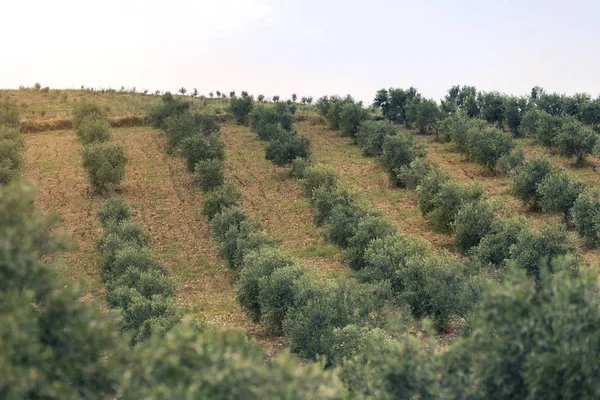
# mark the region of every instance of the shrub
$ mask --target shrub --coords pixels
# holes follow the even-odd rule
[[[204,133],[205,135],[209,135],[220,131],[220,126],[218,123],[214,114],[194,114],[193,117],[198,128],[200,132]]]
[[[391,346],[394,340],[387,332],[379,328],[371,329],[352,324],[344,327],[334,329],[333,334],[331,351],[332,355],[331,363],[335,366],[342,366],[345,361],[349,361],[353,359],[367,351],[373,351],[375,346],[379,346],[384,347]]]
[[[411,101],[406,107],[406,127],[416,125],[420,134],[425,134],[430,132],[440,117],[440,110],[435,100],[431,99],[423,99],[419,96]]]
[[[600,245],[600,202],[598,192],[588,190],[580,194],[575,201],[571,212],[574,219],[577,232],[583,237],[589,239],[596,245]]]
[[[422,181],[431,171],[435,169],[439,170],[438,165],[431,162],[425,157],[419,157],[414,160],[408,165],[401,166],[398,170],[396,181],[397,181],[398,186],[414,190],[420,185]]]
[[[161,97],[162,101],[162,104],[154,108],[149,114],[149,119],[154,127],[157,129],[164,129],[166,120],[170,117],[180,114],[188,114],[191,103],[187,101],[174,97],[169,91]]]
[[[464,186],[452,181],[448,181],[440,185],[438,192],[434,196],[432,202],[432,209],[427,215],[428,219],[436,229],[442,232],[449,232],[460,209],[468,203],[476,201],[480,199],[483,193],[483,188],[477,185],[469,186]]]
[[[407,258],[406,267],[400,270],[404,290],[400,294],[400,300],[408,305],[413,316],[418,319],[425,317],[433,318],[437,329],[444,330],[449,319],[456,316],[465,319],[475,304],[480,290],[476,282],[469,277],[464,264],[446,255],[427,255],[429,256]]]
[[[476,398],[547,398],[598,398],[599,390],[595,382],[598,371],[597,353],[590,354],[589,349],[599,345],[600,312],[597,307],[597,279],[594,273],[572,279],[567,271],[557,274],[545,274],[539,283],[529,281],[523,272],[518,271],[506,278],[502,285],[492,285],[483,296],[472,321],[474,334],[462,345],[452,348],[449,353],[457,362],[448,362],[446,376],[452,377],[460,376],[453,391],[452,398],[466,398],[465,393],[476,393]]]
[[[306,170],[313,165],[312,160],[311,160],[307,158],[297,158],[292,161],[292,163],[291,176],[297,179],[302,179],[304,176]]]
[[[133,331],[132,345],[148,339],[154,335],[161,337],[171,328],[179,322],[181,318],[180,314],[172,299],[156,295],[149,299],[145,298],[135,291],[129,308],[123,310],[122,314],[121,329],[125,331]]]
[[[250,115],[251,126],[251,130],[259,135],[262,140],[270,140],[280,135],[282,130],[292,131],[293,127],[293,120],[288,108],[285,104],[281,103],[274,107],[270,108],[262,107],[255,108]]]
[[[563,119],[558,116],[554,116],[542,111],[539,115],[539,121],[536,133],[536,139],[541,143],[546,146],[550,147],[554,145],[558,134],[562,127]]]
[[[119,277],[125,273],[129,267],[134,267],[138,269],[142,272],[153,270],[164,272],[164,268],[157,262],[152,252],[146,247],[140,247],[129,241],[123,240],[124,246],[116,251],[114,254],[114,261],[109,265],[105,265],[104,274],[109,281]]]
[[[540,197],[538,193],[538,185],[549,175],[553,172],[553,168],[548,157],[533,156],[524,162],[522,166],[515,170],[512,182],[512,190],[514,194],[526,204],[530,203],[532,208],[536,209],[539,205]]]
[[[244,265],[240,272],[239,279],[236,290],[237,292],[237,299],[240,304],[246,311],[254,322],[258,322],[261,316],[261,311],[259,299],[259,284],[262,279],[266,279],[276,270],[281,268],[293,266],[295,262],[292,257],[279,249],[268,247],[263,247],[257,251],[249,252],[244,259]]]
[[[335,170],[317,166],[310,166],[305,169],[302,180],[300,181],[300,185],[305,196],[312,200],[314,191],[319,187],[323,186],[333,188],[338,185],[338,179]]]
[[[455,149],[460,152],[466,152],[468,149],[468,132],[471,125],[471,120],[465,115],[461,113],[457,113],[441,121],[440,126],[440,130],[444,133],[448,140],[452,142]]]
[[[86,119],[93,119],[106,120],[107,117],[105,113],[98,104],[87,102],[79,102],[74,105],[72,115],[73,113],[73,125],[77,131],[82,123]]]
[[[513,150],[509,153],[502,156],[497,160],[496,166],[496,170],[500,172],[505,174],[509,174],[522,165],[525,159],[523,150],[520,147]]]
[[[0,139],[0,185],[6,185],[14,178],[20,175],[22,164],[23,164],[22,147],[21,143],[17,141],[5,139]]]
[[[537,188],[537,194],[539,198],[539,203],[543,212],[562,212],[567,221],[569,212],[583,188],[583,184],[579,183],[571,182],[564,170],[555,170],[545,177],[540,183]]]
[[[348,242],[351,237],[355,235],[359,220],[366,214],[356,203],[352,202],[350,204],[340,203],[332,207],[329,215],[327,227],[327,235],[330,241],[340,247],[344,248],[348,247]]]
[[[282,324],[289,309],[293,306],[294,294],[293,288],[295,283],[306,271],[302,266],[295,265],[285,267],[276,269],[268,276],[259,280],[259,301],[261,316],[261,321],[266,327],[270,333],[278,335],[282,333]]]
[[[162,128],[165,132],[167,140],[166,149],[169,153],[173,152],[184,140],[193,136],[202,136],[197,122],[191,114],[187,112],[182,112],[166,117],[162,123]]]
[[[538,230],[522,230],[517,238],[517,242],[510,247],[510,260],[518,267],[526,271],[528,275],[533,277],[538,281],[540,277],[540,266],[545,264],[550,268],[552,267],[551,260],[555,257],[574,253],[575,249],[563,228],[555,225],[546,225]]]
[[[242,197],[241,192],[232,184],[227,182],[210,193],[209,194],[203,203],[202,214],[205,215],[211,222],[214,217],[228,207],[237,206]]]
[[[286,132],[285,134],[276,139],[272,140],[265,150],[265,158],[273,162],[278,165],[285,165],[290,163],[297,158],[307,158],[310,153],[309,147],[310,143],[308,139],[295,133],[290,133]]]
[[[254,103],[253,97],[246,94],[239,97],[232,97],[229,104],[228,111],[234,118],[237,124],[244,125],[248,123],[249,115],[252,110]]]
[[[25,150],[25,141],[23,136],[18,128],[14,128],[7,125],[0,125],[0,140],[8,140],[14,142],[21,150]]]
[[[480,241],[477,247],[472,248],[470,252],[471,256],[482,266],[490,266],[497,267],[501,265],[504,261],[510,257],[510,247],[515,244],[522,231],[526,229],[526,220],[523,216],[519,218],[498,218],[493,221],[488,232]]]
[[[594,131],[583,126],[579,121],[573,119],[564,123],[561,129],[555,138],[555,142],[561,154],[567,157],[576,156],[576,165],[581,166],[586,155],[592,154],[598,141],[598,135]]]
[[[331,187],[323,185],[316,188],[313,192],[312,198],[311,200],[314,208],[313,217],[315,225],[320,226],[324,224],[329,218],[334,207],[340,205],[344,205],[348,206],[352,204],[352,199],[347,189],[339,184],[337,186]]]
[[[276,242],[262,229],[259,224],[249,221],[242,221],[236,226],[231,226],[229,230],[224,234],[219,251],[219,256],[227,262],[228,267],[236,271],[240,271],[244,266],[244,257],[252,251],[257,251],[264,247],[275,246]]]
[[[432,252],[430,247],[424,241],[419,238],[407,236],[396,233],[372,240],[368,246],[364,254],[365,266],[361,274],[367,281],[373,282],[386,280],[390,282],[393,295],[400,296],[405,290],[403,279],[407,261],[413,257],[422,257]]]
[[[126,202],[120,197],[110,197],[105,203],[103,209],[99,212],[98,216],[102,226],[106,227],[112,224],[118,224],[129,219],[131,215],[130,209]]]
[[[136,293],[150,300],[155,294],[166,298],[172,297],[175,291],[175,283],[165,275],[161,270],[151,269],[143,271],[136,267],[131,266],[121,275],[107,284],[107,303],[112,307],[126,309],[131,305]]]
[[[125,165],[128,160],[125,154],[123,147],[117,144],[108,142],[96,143],[85,145],[83,151],[83,166],[87,171],[90,184],[95,189],[101,192],[105,192],[114,185],[118,185],[125,175]]]
[[[515,145],[514,141],[510,135],[496,128],[487,128],[482,130],[476,129],[470,134],[468,148],[469,154],[469,158],[473,161],[486,167],[491,170],[495,168],[499,159],[504,156],[508,155]]]
[[[226,233],[233,227],[239,229],[241,223],[247,219],[245,214],[238,206],[232,206],[223,209],[220,213],[216,214],[211,221],[211,230],[214,237],[217,241],[222,242],[224,239]]]
[[[212,134],[207,136],[199,134],[196,134],[185,139],[181,144],[181,149],[182,153],[186,159],[186,164],[188,171],[193,172],[197,163],[201,161],[205,161],[214,159],[223,161],[225,157],[225,145],[218,134]]]
[[[443,173],[440,168],[431,169],[428,174],[422,178],[420,183],[416,190],[417,192],[417,198],[422,215],[426,215],[432,211],[433,211],[436,205],[434,201],[437,194],[440,190],[443,184],[449,180],[448,176]]]
[[[381,121],[376,121],[368,120],[361,123],[356,134],[358,146],[362,149],[363,153],[368,156],[381,156],[384,139],[388,136],[393,136],[398,134],[397,128],[392,124]]]
[[[110,126],[106,119],[100,118],[96,113],[83,118],[77,127],[76,132],[78,136],[84,144],[107,142],[111,140],[110,130]]]
[[[484,237],[491,231],[493,222],[495,218],[495,213],[493,208],[488,202],[482,201],[474,201],[467,203],[459,209],[452,227],[455,234],[455,245],[461,254],[467,254],[471,248],[477,246]]]
[[[540,129],[541,113],[544,112],[534,108],[524,112],[519,129],[522,131],[522,134],[527,135],[534,137],[537,137],[537,134],[539,127]]]
[[[384,303],[383,299],[387,296],[385,289],[366,285],[357,285],[351,282],[326,280],[306,273],[294,282],[293,289],[294,294],[293,305],[289,310],[283,322],[283,330],[290,343],[290,347],[292,351],[307,359],[315,359],[317,355],[324,355],[331,363],[331,354],[333,342],[333,330],[347,325],[351,323],[363,323],[373,316],[377,315]]]
[[[399,169],[403,166],[407,166],[416,158],[423,155],[422,150],[417,147],[412,137],[404,135],[395,135],[393,136],[386,136],[383,142],[382,153],[380,158],[383,166],[388,172],[391,181],[397,184],[397,176]]]
[[[20,126],[20,111],[18,106],[16,102],[12,101],[5,97],[0,103],[0,127],[5,126],[18,129]]]
[[[346,101],[341,108],[339,118],[339,126],[344,136],[355,138],[358,130],[361,123],[366,120],[368,115],[367,110],[363,108],[362,102]]]
[[[372,240],[393,234],[396,230],[392,222],[380,215],[374,214],[368,214],[360,219],[354,235],[348,241],[348,248],[346,253],[346,257],[351,268],[355,270],[360,270],[366,265],[365,252]]]
[[[194,171],[196,178],[196,180],[199,184],[200,188],[204,193],[215,189],[224,184],[224,163],[219,159],[214,158],[212,159],[199,161],[195,164]]]

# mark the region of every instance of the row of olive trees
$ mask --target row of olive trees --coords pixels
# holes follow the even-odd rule
[[[128,160],[123,147],[111,141],[110,126],[105,112],[96,104],[92,103],[80,102],[73,108],[73,123],[77,135],[84,145],[82,154],[83,160],[83,166],[87,173],[90,184],[95,190],[103,194],[114,191],[115,187],[119,185],[125,174],[125,166]]]
[[[131,332],[131,344],[136,344],[155,335],[162,336],[181,320],[180,312],[174,302],[175,284],[162,264],[156,260],[149,245],[150,238],[139,224],[131,221],[131,212],[129,207],[121,198],[113,197],[107,201],[99,214],[102,230],[97,242],[99,254],[100,274],[106,288],[106,299],[109,306],[121,311],[122,318],[119,325],[122,331]]]
[[[266,364],[264,353],[240,333],[213,331],[183,322],[162,337],[156,336],[132,348],[119,330],[113,314],[100,311],[99,304],[82,301],[74,285],[58,280],[53,270],[59,266],[58,252],[65,247],[65,242],[51,232],[49,221],[38,217],[34,208],[34,190],[15,181],[7,187],[0,187],[0,254],[3,261],[0,265],[0,308],[2,316],[0,350],[1,398],[179,398],[190,397],[224,399],[301,398],[343,398],[367,396],[374,398],[531,398],[535,399],[598,398],[600,394],[596,380],[600,366],[598,353],[590,350],[600,346],[600,319],[598,278],[594,271],[584,271],[574,278],[563,271],[553,275],[543,274],[537,284],[516,273],[506,277],[504,284],[485,285],[478,308],[470,316],[471,331],[443,352],[434,351],[437,343],[406,335],[394,340],[380,330],[350,325],[334,330],[331,336],[332,362],[342,367],[325,370],[318,364],[295,361],[283,352]],[[265,287],[280,288],[276,302],[282,302],[286,294],[286,272],[294,277],[292,268],[284,267],[259,284],[259,290]],[[325,305],[314,300],[309,300],[314,313],[324,315]],[[312,293],[294,293],[298,300],[310,299]]]
[[[23,155],[25,148],[25,142],[20,130],[20,114],[19,109],[16,103],[6,98],[0,102],[0,185],[6,185],[12,180],[20,175],[23,163]]]
[[[147,255],[147,248],[137,246],[147,239],[135,224],[127,219],[128,208],[118,201],[110,200],[100,215],[102,223],[114,232],[103,234],[102,245],[111,243],[123,248],[110,250],[115,256],[112,274],[125,267],[119,278],[109,279],[108,301],[131,301],[128,311],[120,319],[116,313],[103,311],[101,304],[81,300],[82,293],[77,290],[77,285],[58,279],[55,270],[61,267],[60,253],[69,243],[52,232],[51,220],[39,218],[34,208],[34,189],[14,180],[9,186],[0,187],[0,260],[0,312],[2,319],[0,326],[0,398],[184,398],[241,399],[288,398],[346,398],[349,394],[340,381],[337,370],[323,371],[320,365],[298,362],[283,352],[266,364],[263,350],[239,332],[223,331],[184,321],[162,336],[157,334],[133,347],[129,346],[132,332],[122,331],[123,327],[138,327],[133,337],[140,339],[151,333],[161,333],[171,321],[166,315],[158,316],[173,301],[162,296],[171,291],[172,285],[153,259],[140,260]],[[123,240],[118,244],[116,234]]]
[[[188,166],[195,165],[194,171],[202,189],[206,195],[201,212],[209,219],[213,236],[219,243],[219,255],[237,276],[236,290],[238,302],[254,321],[262,322],[271,334],[283,334],[288,338],[292,351],[308,359],[325,356],[330,364],[341,357],[334,354],[334,330],[352,324],[372,328],[378,324],[387,291],[385,286],[360,285],[318,278],[287,253],[258,223],[251,221],[239,207],[242,195],[235,186],[223,179],[222,158],[209,156],[190,159],[190,153],[185,153]],[[275,108],[257,108],[252,115],[252,125],[265,139],[269,138],[278,149],[284,147],[285,140],[279,135],[291,135],[291,114],[284,103]],[[183,119],[188,111],[165,118],[164,130],[168,137],[182,137],[189,136],[183,130],[189,124],[179,125],[180,130],[168,122],[174,118]],[[267,157],[274,154],[273,162],[282,163],[289,152],[278,150],[268,151]],[[223,149],[222,141],[218,138],[219,146],[201,146],[206,150],[212,148]],[[197,125],[192,129],[203,135],[207,132]]]
[[[581,236],[596,245],[600,245],[600,203],[597,189],[587,187],[581,182],[572,180],[563,169],[554,166],[547,157],[536,156],[526,161],[519,168],[514,171],[512,179],[512,192],[525,204],[529,204],[531,209],[551,213],[562,213],[564,222],[568,226],[574,224],[577,231]]]
[[[467,187],[458,184],[442,172],[440,168],[425,157],[426,153],[412,142],[409,137],[399,133],[395,125],[380,121],[367,121],[358,124],[356,142],[366,155],[377,157],[389,174],[392,181],[399,186],[417,190],[417,197],[422,214],[429,220],[433,228],[439,231],[454,234],[456,248],[461,254],[469,255],[482,270],[490,270],[486,266],[491,264],[494,268],[503,267],[517,259],[528,272],[535,276],[540,259],[574,252],[574,247],[567,239],[565,229],[545,227],[542,235],[529,229],[523,231],[519,237],[511,221],[496,216],[504,213],[482,197],[483,189],[475,185]],[[500,166],[508,170],[515,170],[523,160],[522,152],[509,152],[513,146],[512,138],[500,130],[489,128],[485,122],[459,114],[447,118],[448,136],[461,151],[467,152],[471,158],[491,168]],[[572,194],[577,185],[569,184],[564,188],[558,188],[556,179],[543,187],[547,191],[559,191],[561,196],[546,195],[556,203],[545,207],[558,211],[559,203],[570,200],[569,209],[578,193]],[[536,252],[531,250],[529,260],[519,259],[520,255],[525,254],[524,243],[533,237],[538,245]],[[493,249],[494,242],[501,243],[503,239],[496,234],[506,230],[511,232],[510,237]],[[338,124],[343,125],[345,116],[339,113]],[[516,225],[522,229],[526,224],[520,220]],[[549,241],[544,243],[544,234]]]

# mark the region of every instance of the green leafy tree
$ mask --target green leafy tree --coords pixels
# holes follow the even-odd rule
[[[539,207],[540,197],[538,190],[538,186],[543,182],[546,177],[552,173],[554,169],[548,157],[534,156],[524,162],[522,166],[515,170],[512,182],[512,192],[525,204],[529,203],[533,209]]]
[[[268,247],[264,247],[256,251],[250,252],[244,259],[244,265],[240,272],[239,278],[236,289],[237,293],[237,300],[255,322],[259,321],[261,317],[261,310],[259,298],[260,284],[261,280],[268,278],[274,271],[281,268],[293,266],[296,260],[280,249]]]
[[[413,137],[408,135],[398,134],[399,135],[386,136],[383,138],[382,151],[380,158],[381,163],[388,173],[391,181],[397,184],[398,174],[400,167],[407,166],[414,160],[419,157],[424,155],[424,151],[416,144]]]
[[[598,141],[598,134],[592,130],[584,127],[578,120],[571,120],[564,123],[561,130],[555,138],[555,142],[561,154],[567,157],[576,157],[576,165],[580,166],[584,163],[585,155],[592,154]]]
[[[506,97],[498,92],[479,92],[477,99],[481,111],[481,115],[483,119],[490,123],[495,123],[498,127],[502,127],[506,118],[506,107],[504,99]]]
[[[455,245],[461,254],[467,254],[473,247],[478,246],[483,238],[492,231],[492,227],[495,219],[495,211],[493,207],[489,202],[481,201],[474,201],[466,204],[457,211],[455,220],[452,226],[455,236]]]
[[[571,212],[574,220],[577,231],[581,236],[591,241],[596,245],[600,245],[600,202],[598,192],[590,190],[587,190],[579,195],[575,201]]]
[[[120,183],[125,174],[125,165],[128,159],[122,146],[111,142],[105,142],[103,143],[94,143],[84,146],[83,153],[83,166],[87,173],[91,186],[99,192],[104,193]]]
[[[576,182],[572,182],[564,170],[556,170],[545,177],[540,183],[537,188],[537,192],[540,199],[540,205],[542,210],[546,212],[559,212],[563,213],[564,218],[567,223],[570,211],[579,195],[580,195],[584,188],[583,184]]]
[[[248,122],[250,113],[253,109],[254,103],[253,97],[246,94],[239,97],[235,97],[235,92],[233,96],[229,96],[231,97],[228,109],[228,112],[232,115],[238,125],[246,125]]]
[[[106,142],[111,140],[110,130],[110,126],[107,120],[98,116],[97,114],[91,114],[93,115],[86,116],[79,124],[76,130],[78,136],[84,144],[87,144],[101,142]]]
[[[0,103],[0,127],[5,126],[18,129],[20,126],[20,111],[18,106],[16,102],[11,100],[6,96]]]
[[[471,202],[478,201],[481,197],[483,193],[483,188],[478,185],[464,186],[450,180],[441,184],[438,191],[433,197],[431,205],[432,209],[426,215],[427,219],[432,223],[433,227],[441,232],[451,232],[453,224],[460,209],[467,204]]]
[[[381,156],[384,139],[388,136],[393,136],[398,134],[398,129],[392,124],[381,121],[366,120],[360,124],[357,134],[357,140],[358,146],[362,149],[364,154],[368,156]]]
[[[471,131],[468,146],[469,158],[473,161],[486,167],[490,170],[495,169],[498,161],[501,157],[508,155],[515,145],[514,141],[510,135],[496,128],[486,128],[482,130],[476,128]]]
[[[195,164],[194,173],[201,190],[206,193],[219,187],[224,184],[224,165],[223,161],[217,158],[199,161]]]

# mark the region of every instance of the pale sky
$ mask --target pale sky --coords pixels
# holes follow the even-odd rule
[[[166,1],[144,0],[2,0],[0,4],[1,24],[0,88],[16,88],[20,85],[32,86],[36,82],[53,88],[108,87],[176,91],[179,87],[196,88],[203,94],[218,90],[228,93],[232,90],[289,98],[292,93],[316,98],[324,94],[349,94],[370,104],[378,88],[416,86],[424,96],[440,99],[453,84],[474,85],[481,90],[495,90],[515,94],[527,94],[535,84],[560,93],[586,92],[596,96],[600,93],[600,0],[552,1],[524,0],[486,1],[456,0],[402,1],[380,0],[363,1],[289,0],[172,0]]]

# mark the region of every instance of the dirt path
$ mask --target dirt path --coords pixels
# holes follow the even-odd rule
[[[81,165],[80,143],[73,130],[38,133],[24,136],[27,147],[23,174],[26,180],[36,185],[38,192],[35,202],[43,215],[57,213],[60,218],[54,230],[64,232],[74,239],[77,248],[64,254],[65,266],[58,272],[70,280],[84,279],[86,297],[93,298],[103,295],[103,287],[99,279],[96,264],[96,253],[95,242],[99,227],[97,213],[102,206],[102,199],[89,191],[85,172]]]
[[[311,148],[316,162],[336,170],[342,182],[350,188],[358,189],[372,205],[385,213],[397,226],[400,232],[410,235],[420,236],[434,245],[445,248],[453,249],[453,241],[451,236],[434,232],[429,226],[428,222],[421,214],[414,191],[398,188],[390,184],[388,176],[374,158],[364,156],[359,148],[352,143],[351,139],[340,137],[338,132],[334,132],[321,125],[315,125],[308,121],[297,124],[300,133],[311,141]]]
[[[261,222],[267,231],[282,241],[282,245],[307,266],[321,272],[337,276],[349,273],[348,268],[342,265],[342,253],[334,246],[326,241],[322,230],[313,225],[312,212],[308,203],[302,195],[297,185],[287,174],[286,170],[264,159],[264,144],[247,128],[227,124],[222,127],[222,137],[226,144],[226,178],[237,185],[243,192],[243,207],[250,217]]]

